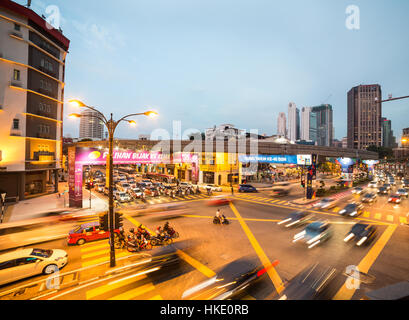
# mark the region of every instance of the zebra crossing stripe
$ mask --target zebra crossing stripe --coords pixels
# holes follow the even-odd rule
[[[388,221],[393,222],[394,220],[394,216],[392,215],[388,215],[387,218]]]
[[[408,224],[407,219],[406,217],[399,217],[400,223],[403,224]]]
[[[380,220],[381,220],[381,215],[382,214],[378,213],[376,214],[375,215],[375,219]]]

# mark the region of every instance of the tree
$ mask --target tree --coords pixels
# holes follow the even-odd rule
[[[387,148],[382,146],[378,147],[374,145],[372,145],[367,148],[368,151],[377,152],[379,156],[380,159],[393,159],[394,156],[393,151],[391,148]]]

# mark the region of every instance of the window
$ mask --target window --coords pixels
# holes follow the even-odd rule
[[[13,80],[18,81],[20,81],[20,70],[18,70],[14,69],[13,78]]]
[[[13,119],[13,129],[18,130],[19,128],[19,119]]]
[[[0,270],[4,270],[15,266],[16,260],[9,260],[11,261],[7,261],[0,263]]]
[[[45,68],[47,70],[52,72],[53,70],[53,65],[49,60],[45,59],[41,59],[41,67]]]
[[[29,258],[31,257],[27,257],[25,258],[20,258],[16,260],[16,266],[21,266],[34,263],[39,259],[33,257]]]
[[[17,31],[21,31],[21,26],[19,24],[15,23],[14,26],[14,30]]]
[[[45,90],[48,91],[52,91],[52,87],[50,82],[44,80],[40,80],[40,88]]]

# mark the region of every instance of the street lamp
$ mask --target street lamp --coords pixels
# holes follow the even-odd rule
[[[89,116],[96,118],[101,121],[107,128],[109,136],[109,155],[107,160],[107,164],[109,167],[108,175],[109,191],[109,229],[110,237],[109,235],[110,243],[110,266],[114,268],[116,264],[115,257],[114,234],[114,212],[113,189],[113,144],[114,134],[117,127],[119,123],[123,121],[128,122],[131,126],[136,126],[136,122],[133,120],[126,120],[131,117],[143,115],[152,118],[158,115],[158,113],[154,111],[146,111],[148,112],[130,114],[123,117],[120,120],[116,121],[113,120],[113,113],[110,114],[110,119],[108,120],[103,113],[102,113],[95,108],[85,104],[79,100],[73,99],[68,101],[74,106],[87,108],[97,113]],[[69,115],[70,118],[80,118],[82,115],[75,113]]]

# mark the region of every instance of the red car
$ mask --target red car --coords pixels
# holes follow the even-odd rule
[[[396,194],[391,196],[390,197],[388,200],[389,204],[390,203],[400,204],[401,202],[401,196]]]
[[[231,199],[230,199],[226,197],[213,197],[208,200],[208,205],[211,206],[229,205],[232,202]]]
[[[70,231],[68,239],[68,245],[81,245],[86,242],[100,240],[109,238],[109,231],[100,230],[99,226],[99,222],[93,222],[89,223],[83,224],[74,229]],[[119,233],[118,228],[113,232]]]

